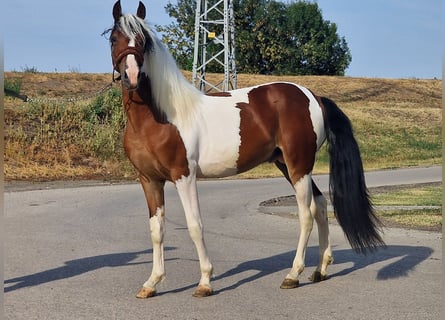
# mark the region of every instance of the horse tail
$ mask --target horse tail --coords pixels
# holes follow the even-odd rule
[[[339,108],[334,102],[326,98],[320,98],[325,108],[325,127],[328,145],[328,151],[330,158],[330,179],[329,184],[332,204],[334,208],[334,213],[348,240],[354,250],[366,254],[367,250],[374,251],[377,247],[385,245],[380,235],[381,228],[382,224],[377,217],[373,208],[365,182],[363,166],[358,145],[354,137],[350,120]]]

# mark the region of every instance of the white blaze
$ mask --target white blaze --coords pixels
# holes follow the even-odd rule
[[[136,59],[134,55],[130,53],[127,57],[126,62],[126,73],[130,82],[131,86],[137,86],[138,82],[139,67]],[[135,40],[131,39],[129,43],[129,47],[135,47]]]

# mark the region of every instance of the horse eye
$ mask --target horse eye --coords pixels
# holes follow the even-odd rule
[[[117,38],[113,36],[113,37],[110,38],[110,42],[112,46],[113,45],[117,42]]]

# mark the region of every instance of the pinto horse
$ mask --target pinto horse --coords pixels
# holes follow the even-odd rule
[[[295,190],[300,224],[300,234],[295,259],[280,288],[296,288],[299,283],[299,276],[303,270],[308,239],[315,219],[319,232],[320,262],[310,279],[315,282],[327,279],[327,267],[333,260],[329,237],[326,200],[311,178],[317,151],[327,139],[330,158],[330,191],[335,214],[350,244],[356,251],[364,253],[385,244],[380,235],[380,223],[375,215],[367,191],[359,149],[348,118],[331,100],[314,95],[310,90],[292,83],[276,82],[232,91],[212,96],[201,93],[184,78],[169,52],[145,22],[146,8],[140,1],[136,15],[124,14],[119,0],[113,7],[114,27],[109,30],[113,68],[121,76],[123,106],[127,116],[124,144],[126,154],[138,172],[148,205],[150,230],[153,246],[153,272],[137,294],[138,299],[155,296],[157,284],[165,277],[163,243],[165,226],[164,187],[166,181],[174,182],[184,209],[189,233],[196,247],[199,259],[201,278],[193,295],[199,297],[212,295],[210,282],[213,268],[204,242],[197,189],[197,177],[224,177],[243,172],[265,162],[274,162]]]

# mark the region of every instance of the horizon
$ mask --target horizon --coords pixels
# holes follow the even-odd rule
[[[334,77],[356,79],[371,79],[394,80],[421,80],[442,81],[442,77],[440,78],[435,77],[431,78],[405,77],[398,78],[390,77],[371,77],[367,76],[335,75],[296,75],[292,74],[286,75],[278,75],[270,74],[270,75],[255,73],[237,73],[237,75],[257,75],[267,77],[269,76],[274,77],[284,77],[282,78],[291,77]],[[4,70],[4,74],[10,73],[14,73],[21,74],[19,73],[27,74],[56,74],[65,75],[69,74],[76,75],[76,74],[81,75],[107,75],[112,76],[112,72],[97,72],[71,71],[43,71],[35,70],[37,71],[17,70]],[[178,68],[183,72],[193,73],[191,71],[182,69]],[[209,74],[214,74],[223,75],[223,73],[206,73]]]
[[[352,55],[352,62],[345,71],[345,77],[396,79],[442,79],[443,38],[441,17],[442,7],[440,0],[428,0],[421,2],[414,0],[364,0],[359,2],[351,0],[336,0],[333,4],[331,0],[315,0],[322,12],[323,19],[336,23],[338,35],[345,38]],[[68,73],[72,72],[96,74],[111,73],[112,69],[108,41],[100,34],[112,24],[111,10],[115,0],[106,1],[92,0],[87,3],[70,2],[62,4],[54,0],[42,0],[37,3],[12,0],[6,0],[3,6],[3,29],[9,31],[4,34],[3,43],[4,70],[8,72],[22,72],[27,69],[33,69],[45,73]],[[165,13],[164,7],[167,2],[144,0],[147,7],[147,21],[152,26],[169,24],[174,20]],[[122,2],[124,12],[134,13],[139,0],[127,0]],[[19,11],[21,18],[16,17]]]

